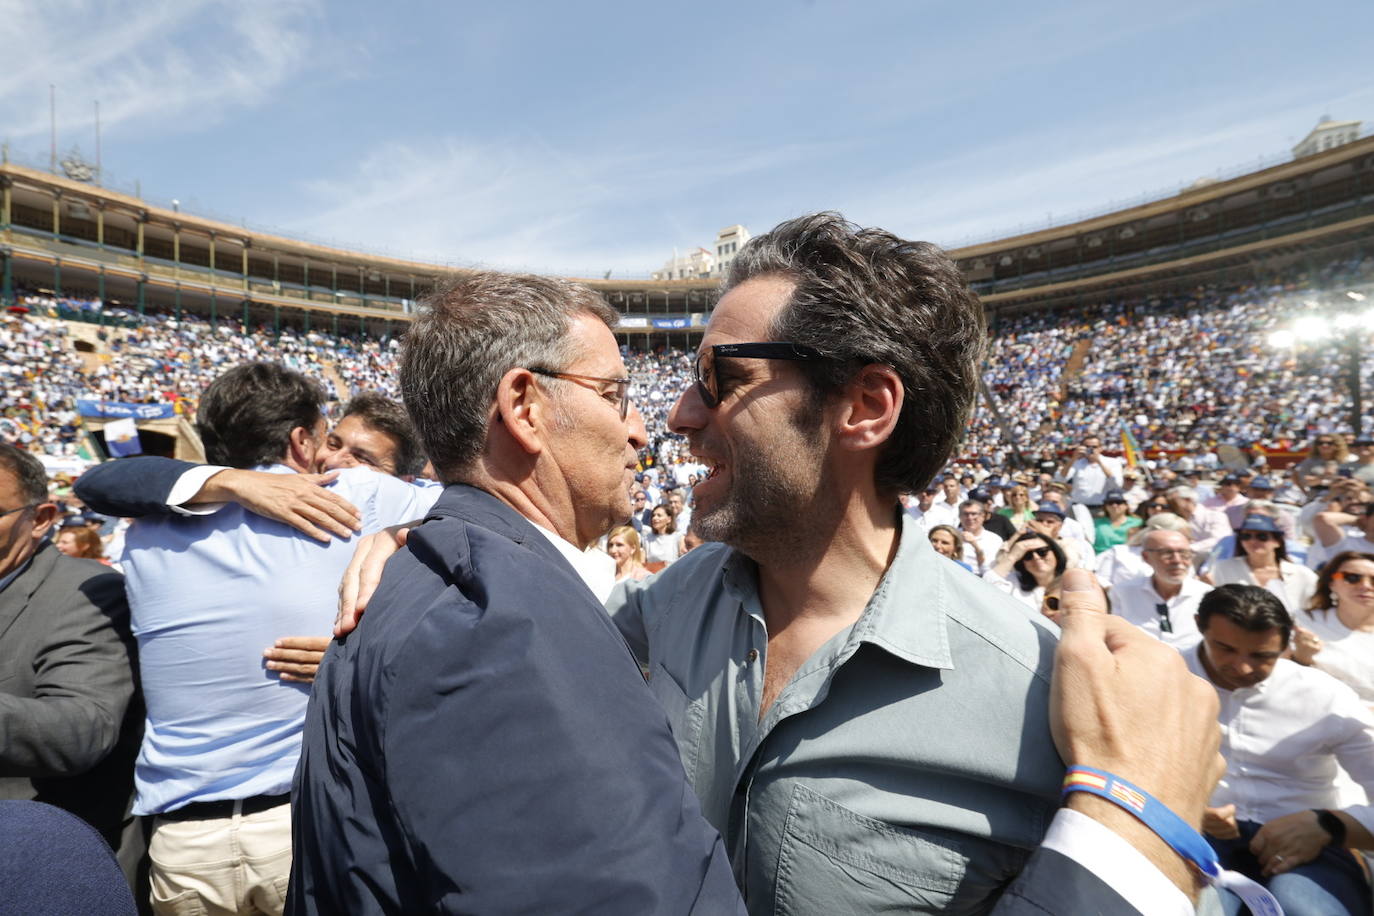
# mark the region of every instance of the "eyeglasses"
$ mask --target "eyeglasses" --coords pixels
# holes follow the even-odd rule
[[[43,503],[35,503],[21,506],[0,512],[0,518],[3,518],[9,515],[30,509],[35,508]]]
[[[1362,574],[1340,571],[1333,574],[1333,579],[1339,579],[1353,586],[1360,586],[1367,578],[1374,584],[1374,574]]]
[[[1259,531],[1243,531],[1238,534],[1241,541],[1258,541],[1263,542],[1271,539],[1270,533]]]
[[[1188,549],[1167,549],[1145,548],[1143,552],[1156,554],[1162,559],[1191,559],[1192,555],[1192,551]]]
[[[1332,440],[1318,440],[1315,445],[1322,446],[1334,446],[1335,442]]]
[[[1041,559],[1043,559],[1049,556],[1053,553],[1052,549],[1048,547],[1041,547],[1027,550],[1024,556],[1029,557],[1035,557]]]
[[[1145,508],[1151,510],[1162,510],[1167,509],[1167,504],[1161,503],[1147,503]]]
[[[607,392],[602,396],[610,403],[618,403],[619,416],[622,421],[628,416],[631,379],[627,377],[615,378],[599,377],[561,372],[537,367],[533,367],[528,370],[535,374],[551,378],[579,382],[594,382],[617,385],[613,397],[605,397],[611,392]]]
[[[698,353],[693,366],[694,381],[703,403],[710,410],[719,405],[722,395],[714,366],[716,360],[723,357],[738,358],[754,358],[805,362],[825,359],[819,351],[807,346],[784,342],[758,342],[756,343],[716,344]]]

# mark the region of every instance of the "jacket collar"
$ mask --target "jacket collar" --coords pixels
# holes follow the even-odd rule
[[[32,596],[47,578],[61,554],[49,541],[43,541],[29,560],[18,569],[14,577],[0,594],[0,639],[27,606]]]

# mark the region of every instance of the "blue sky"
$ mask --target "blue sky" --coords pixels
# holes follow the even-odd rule
[[[951,3],[800,0],[729,5],[629,3],[362,3],[315,0],[0,0],[0,134],[20,161],[47,164],[49,83],[57,84],[59,148],[93,155],[92,100],[101,101],[103,163],[110,183],[195,212],[301,237],[430,261],[581,275],[645,275],[678,249],[710,244],[718,228],[739,222],[756,233],[801,212],[836,208],[858,222],[951,246],[1057,222],[1283,154],[1323,115],[1374,122],[1374,71],[1362,51],[1374,29],[1374,3],[1360,2]]]

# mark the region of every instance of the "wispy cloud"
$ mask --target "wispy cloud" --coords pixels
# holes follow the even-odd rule
[[[0,0],[0,46],[5,48],[5,65],[0,71],[0,123],[7,138],[22,146],[48,134],[48,85],[57,86],[59,140],[73,131],[89,132],[93,100],[100,100],[102,126],[113,131],[125,126],[168,132],[211,124],[238,108],[264,104],[310,59],[308,30],[317,13],[316,0],[151,0],[111,3],[100,0]]]
[[[812,157],[832,155],[843,143],[786,143],[766,148],[731,150],[729,154],[692,148],[638,152],[619,150],[583,152],[559,148],[542,136],[529,132],[497,139],[470,140],[448,137],[426,142],[387,142],[338,175],[305,182],[303,192],[314,203],[279,219],[287,230],[443,263],[588,275],[611,269],[618,275],[641,274],[659,266],[675,248],[710,242],[720,209],[688,228],[675,214],[690,200],[730,181],[747,181],[749,176],[799,166]]]
[[[931,239],[951,247],[1031,231],[1175,193],[1200,178],[1222,178],[1285,158],[1284,138],[1303,135],[1320,113],[1311,106],[1312,87],[1303,87],[1286,96],[1271,94],[1245,110],[1233,102],[1221,108],[1203,108],[1155,125],[1123,118],[1105,119],[1077,130],[1007,136],[997,145],[877,178],[872,190],[855,195],[845,207],[854,219],[892,228],[902,234]],[[1333,90],[1331,97],[1338,112],[1374,109],[1374,89],[1361,87],[1351,90]]]

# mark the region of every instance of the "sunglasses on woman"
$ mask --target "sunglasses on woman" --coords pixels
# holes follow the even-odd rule
[[[1367,578],[1374,584],[1374,574],[1362,574],[1340,571],[1333,574],[1333,579],[1337,579],[1345,582],[1353,586],[1360,586]]]
[[[1269,541],[1271,537],[1270,533],[1259,531],[1242,531],[1239,535],[1240,540],[1245,541],[1258,541],[1262,542]]]
[[[1052,549],[1048,547],[1042,547],[1040,548],[1028,549],[1024,556],[1029,557],[1033,556],[1037,558],[1044,559],[1053,553]]]

